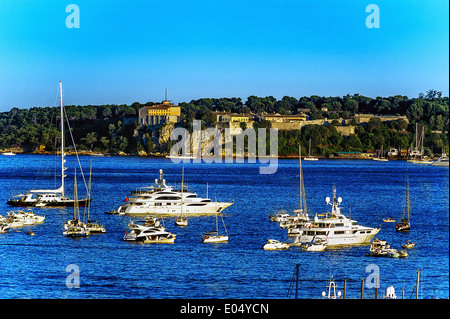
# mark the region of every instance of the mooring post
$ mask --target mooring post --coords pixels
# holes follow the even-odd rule
[[[364,278],[362,279],[361,288],[361,299],[364,299]]]
[[[343,299],[346,299],[346,292],[347,278],[344,278],[344,282],[343,295]]]
[[[416,286],[416,299],[418,299],[419,291],[419,277],[420,271],[421,270],[417,269],[417,273]]]
[[[376,280],[375,293],[375,299],[378,299],[378,292],[379,280],[379,276],[376,276]]]
[[[298,299],[298,291],[299,275],[299,264],[296,264],[296,284],[295,299]]]

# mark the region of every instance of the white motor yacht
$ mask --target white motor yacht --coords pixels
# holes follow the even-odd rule
[[[95,221],[88,220],[87,225],[86,223],[86,228],[88,229],[90,233],[106,233],[106,229],[105,226],[99,224]]]
[[[341,208],[339,207],[342,202],[342,198],[336,196],[336,188],[333,186],[333,197],[331,202],[329,196],[326,199],[327,204],[332,206],[331,212],[320,214],[315,216],[314,221],[306,224],[301,229],[301,234],[298,240],[302,243],[309,243],[318,238],[320,238],[327,241],[328,246],[364,244],[368,244],[372,239],[380,230],[380,228],[374,228],[358,225],[356,220],[350,219],[341,213]]]
[[[266,250],[284,250],[289,248],[291,246],[287,243],[281,242],[277,240],[272,239],[268,239],[267,243],[263,246],[263,249]]]
[[[211,199],[198,197],[196,193],[190,192],[186,186],[181,189],[176,189],[172,186],[167,185],[164,178],[163,170],[160,168],[160,178],[155,180],[156,187],[152,186],[147,187],[131,192],[134,196],[130,198],[126,198],[126,203],[117,209],[118,214],[134,216],[151,215],[167,215],[176,216],[209,215],[219,213],[234,203],[220,202],[213,202]]]
[[[16,220],[23,221],[23,226],[29,226],[39,224],[44,222],[45,218],[45,216],[40,216],[36,214],[31,211],[25,211],[19,210],[21,211],[12,211],[8,212],[8,218],[14,219]]]
[[[129,226],[133,230],[129,233],[127,232],[123,238],[123,240],[128,241],[132,241],[146,243],[174,243],[175,239],[176,239],[176,235],[166,231],[163,227],[145,226],[131,223]]]

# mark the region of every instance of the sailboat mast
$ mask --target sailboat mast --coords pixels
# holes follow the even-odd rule
[[[311,156],[311,137],[309,140],[309,156]]]
[[[183,164],[182,171],[182,178],[181,189],[182,193],[181,198],[181,217],[183,217],[183,213],[184,209],[183,207],[184,203],[183,197],[184,199],[184,166]]]
[[[301,145],[299,145],[299,209],[302,210],[302,214],[307,215],[306,200],[304,192],[303,180],[302,169],[301,150]]]
[[[74,220],[78,220],[79,218],[79,214],[78,209],[79,211],[78,202],[77,183],[76,174],[76,169],[75,167],[74,182]]]
[[[62,81],[59,82],[60,98],[61,119],[61,185],[62,195],[64,198],[64,188],[65,190],[64,179],[65,175],[64,173],[65,169],[64,165],[65,161],[65,157],[64,136],[64,113],[63,104],[62,85]]]
[[[87,220],[89,223],[90,211],[90,201],[91,195],[90,197],[91,191],[91,186],[92,168],[92,161],[90,164],[90,172],[88,184],[87,194],[87,198],[89,202],[88,201],[87,208]],[[83,219],[84,221],[84,216]],[[86,209],[85,210],[86,212]]]
[[[418,124],[416,121],[415,130],[415,149],[418,150]]]
[[[409,202],[409,186],[408,171],[408,167],[407,170],[406,185],[407,191],[406,189],[407,195],[406,193],[407,199],[407,218],[409,224],[410,203]]]
[[[301,162],[301,146],[299,143],[299,209],[302,209],[302,204],[301,187],[301,167],[302,163]]]

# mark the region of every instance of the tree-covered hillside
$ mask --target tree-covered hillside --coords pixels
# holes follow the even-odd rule
[[[372,98],[357,94],[338,97],[311,96],[298,98],[285,96],[279,100],[271,96],[263,97],[249,96],[244,103],[241,98],[206,98],[178,103],[182,111],[182,125],[190,129],[193,119],[202,120],[202,127],[213,126],[215,118],[212,111],[228,111],[238,113],[263,113],[296,114],[300,111],[309,113],[309,120],[327,118],[332,121],[328,126],[308,125],[300,131],[279,131],[279,155],[296,155],[298,142],[305,146],[311,137],[313,148],[313,153],[324,156],[342,151],[364,151],[388,147],[407,148],[413,141],[416,122],[425,128],[425,145],[429,152],[440,153],[441,149],[448,146],[449,114],[449,97],[442,97],[440,92],[431,89],[425,94],[421,94],[416,98],[409,98],[401,95]],[[149,152],[156,150],[162,152],[169,151],[154,144],[158,136],[158,128],[137,127],[138,109],[144,105],[153,105],[154,101],[143,104],[136,102],[131,105],[97,105],[78,106],[70,105],[65,107],[74,139],[78,149],[116,153],[120,151],[127,153],[135,153],[142,150]],[[14,107],[8,112],[0,113],[0,149],[20,148],[29,152],[44,144],[46,151],[54,151],[58,135],[59,107],[49,107],[22,109]],[[385,115],[407,115],[409,123],[399,120],[384,123],[376,119],[356,126],[354,134],[344,138],[335,128],[341,123],[332,119],[347,119],[350,125],[356,125],[351,120],[353,115],[362,113]],[[270,123],[260,122],[258,126],[270,127]]]

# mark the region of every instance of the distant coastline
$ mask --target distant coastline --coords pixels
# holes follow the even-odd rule
[[[120,157],[140,157],[161,158],[165,158],[170,154],[153,153],[149,154],[139,153],[130,154],[130,153],[119,152],[115,153],[105,152],[93,152],[81,150],[77,152],[79,156],[93,156]],[[367,160],[371,160],[377,155],[374,153],[362,153],[358,154],[356,153],[354,154],[331,154],[328,156],[314,156],[321,160],[339,160],[348,159]],[[4,149],[0,150],[0,153],[11,152],[15,153],[17,155],[59,155],[54,152],[43,151],[29,152],[25,152],[21,151],[16,148],[10,149]],[[292,154],[294,155],[280,155],[276,158],[281,159],[298,159],[298,155]],[[388,157],[389,160],[402,161],[406,161],[407,158],[398,156]],[[76,155],[75,152],[68,151],[65,155]],[[240,158],[242,157],[238,157],[234,154],[233,159]],[[244,156],[245,160],[249,156]],[[434,160],[439,157],[435,157]],[[302,156],[303,158],[307,156]]]

